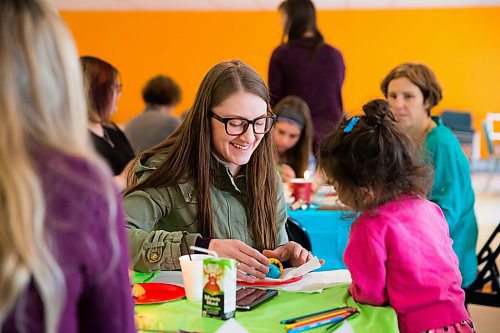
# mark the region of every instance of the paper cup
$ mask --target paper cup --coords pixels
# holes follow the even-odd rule
[[[310,203],[312,188],[312,182],[311,180],[307,180],[303,178],[296,178],[291,180],[292,190],[292,195],[294,196],[295,200],[295,201],[302,200],[307,203],[309,204]]]
[[[201,302],[202,298],[203,288],[203,260],[207,258],[211,258],[213,256],[202,254],[191,254],[191,258],[187,255],[182,256],[179,258],[180,262],[184,286],[186,296],[189,301],[197,302]]]

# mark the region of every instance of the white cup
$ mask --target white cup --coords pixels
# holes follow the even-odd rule
[[[212,256],[204,254],[191,254],[191,260],[189,255],[184,255],[179,258],[181,267],[184,287],[187,299],[190,301],[199,302],[202,300],[203,288],[203,260],[207,258],[211,258]]]

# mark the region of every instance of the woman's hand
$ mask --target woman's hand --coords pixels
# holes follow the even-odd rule
[[[289,165],[285,164],[280,164],[279,167],[279,173],[283,182],[286,183],[290,182],[293,178],[296,178],[296,175],[294,171]]]
[[[292,266],[297,267],[303,264],[312,259],[312,254],[296,242],[291,241],[280,246],[274,250],[264,250],[263,255],[269,258],[275,258],[283,262],[288,261]]]
[[[268,258],[256,250],[239,240],[227,239],[212,239],[210,242],[209,249],[214,251],[221,257],[236,259],[238,271],[237,272],[237,279],[252,283],[256,281],[256,279],[264,279],[268,271],[269,262]]]

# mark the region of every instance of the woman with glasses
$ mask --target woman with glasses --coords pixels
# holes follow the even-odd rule
[[[134,172],[129,174],[130,187],[126,191],[124,199],[133,267],[136,271],[169,270],[180,269],[179,256],[187,254],[190,244],[214,250],[222,257],[235,258],[237,262],[239,279],[252,282],[257,278],[263,278],[267,272],[269,261],[266,256],[272,256],[297,266],[310,259],[311,255],[297,243],[288,241],[285,229],[286,214],[283,187],[276,170],[272,137],[268,134],[273,125],[275,117],[269,108],[269,93],[262,79],[255,71],[239,61],[219,63],[209,71],[201,83],[193,105],[184,122],[164,143],[143,153],[136,158]]]
[[[88,126],[94,146],[97,151],[105,160],[112,170],[115,176],[115,182],[121,191],[125,186],[126,170],[127,164],[133,159],[135,155],[131,146],[124,133],[120,130],[118,126],[112,122],[110,118],[117,110],[117,101],[121,94],[122,87],[118,70],[110,64],[98,58],[89,56],[84,56],[80,58],[83,74],[87,98],[88,118]]]

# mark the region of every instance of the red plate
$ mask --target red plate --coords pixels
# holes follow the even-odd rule
[[[251,283],[243,281],[237,281],[238,286],[239,285],[248,286],[270,286],[283,285],[293,283],[298,281],[302,279],[304,277],[302,276],[296,276],[296,277],[283,281],[271,281],[267,280],[263,281],[258,281],[254,283]]]
[[[180,299],[185,297],[185,292],[184,288],[176,285],[161,283],[139,283],[145,290],[145,294],[139,297],[134,299],[135,304],[153,304],[166,302]]]

